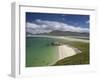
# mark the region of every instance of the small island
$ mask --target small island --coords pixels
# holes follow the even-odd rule
[[[51,42],[50,45],[55,46],[60,46],[64,44],[60,42],[59,42]]]

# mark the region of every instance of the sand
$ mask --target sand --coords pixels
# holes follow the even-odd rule
[[[67,37],[61,36],[54,36],[42,35],[32,35],[28,37],[42,37],[53,38],[58,39],[62,39],[70,41],[81,42],[89,43],[89,40],[81,39],[71,37],[65,36]]]
[[[59,60],[65,58],[65,57],[69,57],[74,55],[78,53],[73,49],[73,48],[66,45],[60,45],[62,46],[58,46],[59,54]]]

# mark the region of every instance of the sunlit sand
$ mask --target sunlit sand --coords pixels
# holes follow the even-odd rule
[[[58,46],[59,54],[59,60],[65,58],[65,57],[69,57],[74,55],[78,53],[73,49],[73,48],[66,45],[60,45],[62,46]]]

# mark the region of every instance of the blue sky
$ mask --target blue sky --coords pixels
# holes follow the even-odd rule
[[[33,29],[32,28],[35,30],[36,26],[38,30],[37,32],[43,33],[41,32],[44,30],[44,26],[45,28],[45,29],[50,31],[51,30],[52,32],[53,29],[47,29],[47,27],[54,27],[54,30],[58,27],[55,26],[59,26],[59,29],[65,29],[66,27],[66,30],[70,30],[75,31],[74,27],[75,29],[76,27],[76,31],[80,31],[78,30],[82,31],[82,28],[84,33],[84,31],[87,32],[89,31],[89,15],[82,15],[68,14],[60,14],[46,13],[40,13],[26,12],[26,23],[27,23],[26,27],[29,28]],[[42,30],[42,31],[39,31],[39,29]],[[30,30],[28,28],[29,32]],[[52,24],[54,25],[51,25]],[[31,31],[32,32],[32,29]]]

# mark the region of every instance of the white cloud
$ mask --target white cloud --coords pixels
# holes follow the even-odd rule
[[[54,21],[49,21],[37,19],[38,20],[36,20],[33,22],[32,23],[28,22],[27,21],[26,27],[26,31],[34,34],[41,33],[48,33],[54,30],[66,31],[79,32],[89,32],[89,29],[88,28],[84,28],[77,26],[78,27],[71,25],[69,25],[65,23]]]

